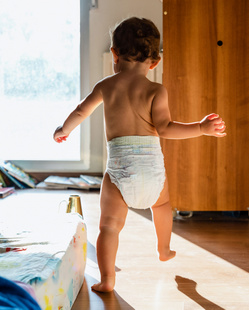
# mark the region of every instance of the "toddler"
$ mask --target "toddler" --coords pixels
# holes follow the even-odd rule
[[[166,261],[174,257],[176,253],[170,249],[170,243],[172,227],[172,211],[169,201],[168,186],[159,137],[167,139],[183,139],[207,135],[218,137],[225,136],[225,124],[217,114],[206,115],[200,122],[188,123],[182,123],[171,120],[168,102],[167,90],[160,84],[149,81],[146,77],[148,71],[154,69],[160,61],[159,51],[160,39],[160,34],[154,23],[147,19],[134,17],[125,20],[116,26],[111,35],[112,42],[111,49],[113,59],[114,75],[107,77],[96,84],[92,91],[76,108],[68,117],[62,125],[55,130],[54,137],[55,141],[59,143],[65,140],[72,131],[76,127],[85,119],[103,102],[104,106],[105,125],[108,153],[107,167],[103,180],[100,197],[101,216],[100,221],[100,230],[97,242],[97,255],[101,278],[101,282],[93,285],[92,289],[102,292],[112,291],[115,284],[115,262],[119,239],[119,234],[125,223],[128,207],[137,208],[151,208],[157,239],[157,249],[160,261]]]

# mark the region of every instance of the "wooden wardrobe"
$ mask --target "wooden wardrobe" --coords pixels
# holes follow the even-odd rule
[[[227,137],[219,138],[203,136],[198,138],[182,140],[161,140],[162,144],[169,183],[171,206],[181,211],[242,210],[249,210],[249,46],[249,1],[245,0],[163,0],[163,82],[168,91],[172,120],[184,122],[200,121],[205,115],[215,112],[223,118],[227,127]]]

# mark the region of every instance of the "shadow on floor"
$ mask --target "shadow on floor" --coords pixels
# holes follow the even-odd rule
[[[190,279],[179,276],[176,276],[175,279],[177,286],[178,290],[187,296],[202,307],[203,309],[210,310],[210,309],[215,310],[225,310],[225,309],[221,307],[207,299],[200,295],[196,290],[197,284],[196,282]]]
[[[99,293],[91,290],[91,286],[99,281],[89,275],[85,273],[85,279],[82,287],[77,299],[74,304],[72,310],[77,310],[81,309],[88,310],[92,309],[105,310],[136,310],[131,306],[120,296],[119,296],[115,290],[109,293]]]

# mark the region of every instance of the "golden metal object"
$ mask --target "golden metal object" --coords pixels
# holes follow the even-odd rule
[[[82,209],[81,204],[80,196],[78,195],[70,195],[69,200],[69,204],[68,202],[66,213],[78,213],[83,217]]]

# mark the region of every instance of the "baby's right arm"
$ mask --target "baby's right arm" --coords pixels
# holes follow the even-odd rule
[[[158,133],[160,137],[168,139],[184,139],[189,138],[198,137],[202,135],[208,135],[218,137],[222,137],[226,136],[225,129],[225,124],[223,120],[216,114],[211,114],[204,117],[200,122],[186,123],[182,123],[170,120],[171,118],[168,103],[168,96],[167,91],[162,85],[158,87],[158,90],[153,100],[152,107],[152,119]]]
[[[54,140],[59,143],[66,140],[66,139],[73,130],[75,128],[85,119],[101,104],[103,100],[100,83],[96,84],[92,92],[78,105],[74,111],[73,110],[69,116],[68,116],[63,125],[57,128],[54,133]]]

